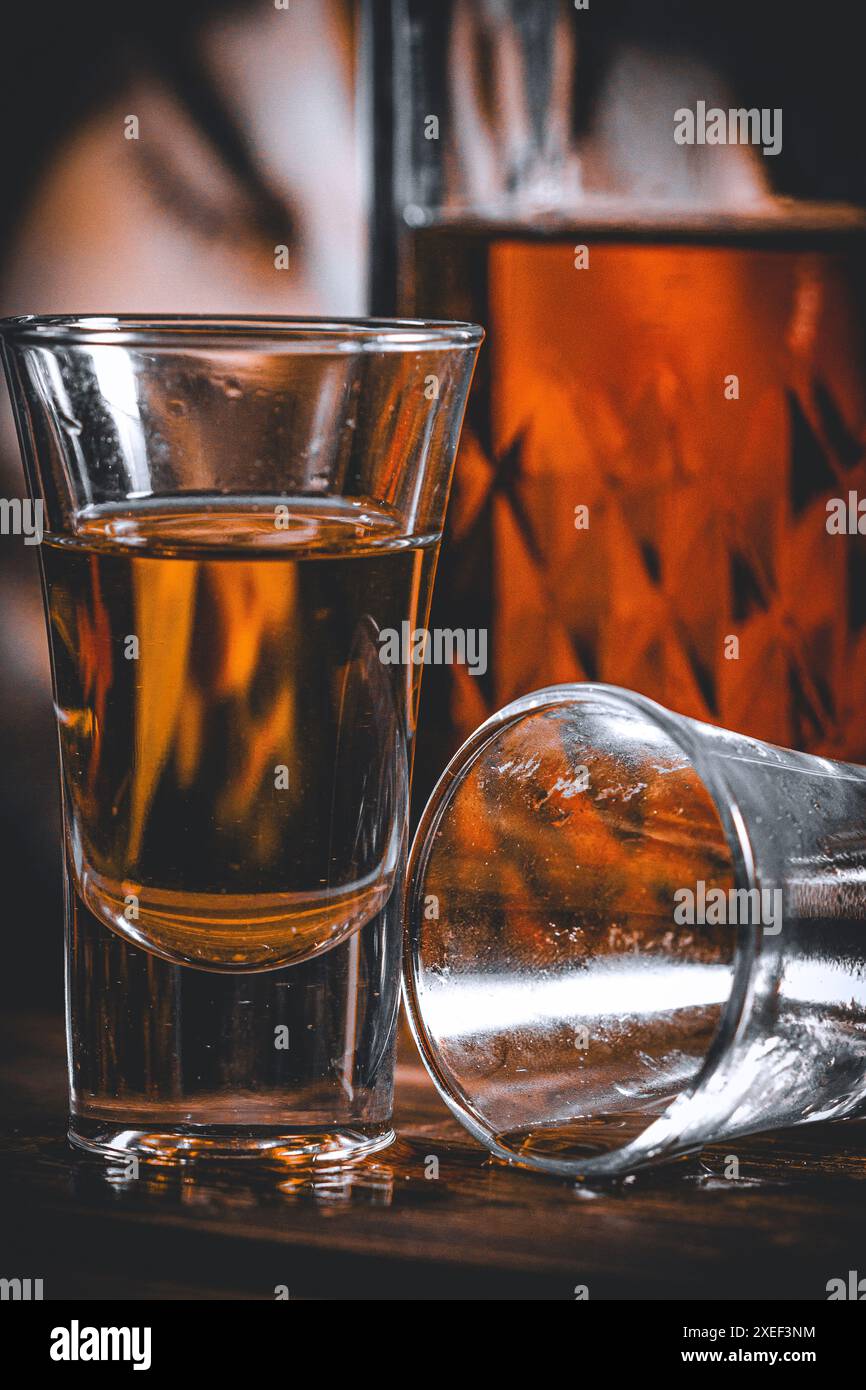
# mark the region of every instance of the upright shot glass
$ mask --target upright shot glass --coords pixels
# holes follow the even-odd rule
[[[72,1143],[89,1150],[173,1160],[204,1156],[337,1161],[375,1150],[392,1139],[393,1054],[400,971],[400,914],[419,667],[381,661],[382,632],[425,626],[454,457],[481,329],[456,323],[160,317],[26,317],[2,322],[0,335],[30,489],[44,510],[41,556],[60,749],[66,883],[67,1011]]]

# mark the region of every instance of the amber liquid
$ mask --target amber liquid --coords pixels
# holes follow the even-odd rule
[[[390,1139],[409,776],[420,668],[382,664],[376,638],[382,628],[426,623],[438,536],[407,536],[396,517],[364,500],[191,498],[86,515],[72,537],[48,536],[41,547],[50,623],[63,784],[67,880],[67,1008],[73,1142],[103,1153],[119,1150],[167,1161],[268,1153],[280,1161],[323,1161],[373,1149]]]
[[[303,960],[332,948],[375,916],[389,897],[405,831],[409,750],[415,714],[418,668],[391,667],[379,661],[378,632],[425,620],[437,537],[404,538],[398,520],[364,501],[281,504],[263,499],[245,508],[202,502],[85,517],[74,538],[47,538],[43,552],[50,617],[67,820],[67,849],[76,892],[92,914],[113,931],[169,959],[211,969],[261,969]]]
[[[531,229],[503,224],[444,224],[406,233],[401,310],[479,321],[487,328],[462,436],[432,622],[490,628],[490,667],[481,681],[460,670],[430,672],[423,781],[484,716],[527,691],[552,683],[596,678],[639,691],[680,712],[808,751],[857,760],[866,758],[862,693],[866,683],[866,537],[828,535],[826,503],[856,490],[866,498],[866,417],[862,230],[796,224],[695,234],[562,225]],[[588,248],[588,262],[575,265],[579,247]]]

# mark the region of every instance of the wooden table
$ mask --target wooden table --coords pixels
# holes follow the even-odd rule
[[[594,1191],[509,1168],[490,1160],[450,1117],[407,1045],[398,1070],[398,1143],[345,1175],[298,1183],[282,1174],[184,1176],[143,1166],[136,1181],[72,1151],[65,1142],[65,1068],[60,1020],[33,1014],[5,1019],[0,1032],[0,1274],[45,1278],[45,1298],[273,1299],[276,1285],[287,1286],[291,1298],[573,1298],[576,1285],[587,1285],[591,1299],[826,1299],[827,1280],[866,1266],[866,1122],[814,1127],[730,1145],[608,1190]],[[726,1154],[740,1158],[740,1180],[724,1178]],[[439,1178],[424,1176],[431,1154],[439,1159]]]

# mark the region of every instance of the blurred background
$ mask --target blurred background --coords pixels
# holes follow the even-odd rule
[[[617,678],[692,714],[738,724],[761,736],[866,758],[860,692],[864,675],[862,568],[845,568],[846,632],[856,627],[857,642],[834,649],[832,660],[851,674],[844,693],[819,677],[839,587],[823,585],[810,556],[797,582],[821,590],[824,604],[806,638],[806,664],[818,681],[793,724],[789,697],[751,715],[762,689],[787,687],[791,667],[768,670],[762,656],[735,691],[720,691],[688,630],[672,655],[653,631],[627,662],[616,624],[643,611],[664,588],[665,559],[636,538],[634,559],[614,572],[609,554],[582,557],[622,599],[618,608],[587,627],[585,590],[551,598],[549,574],[561,572],[563,557],[550,542],[543,561],[533,548],[551,489],[572,465],[551,463],[547,444],[515,453],[522,413],[491,430],[479,412],[493,368],[508,382],[507,353],[524,364],[564,312],[557,269],[505,247],[509,308],[489,295],[491,268],[440,242],[434,256],[397,246],[390,168],[396,132],[415,98],[391,88],[388,47],[370,42],[371,13],[385,36],[390,4],[347,0],[179,0],[120,7],[81,0],[75,5],[18,6],[5,38],[0,125],[0,313],[189,312],[347,315],[415,309],[430,316],[498,314],[458,470],[452,531],[443,556],[434,622],[492,628],[495,656],[486,686],[454,672],[428,672],[423,696],[415,801],[425,798],[447,755],[487,711],[536,684],[585,677]],[[588,150],[583,169],[627,168],[637,191],[664,179],[651,117],[702,96],[784,111],[783,151],[763,169],[789,198],[866,203],[862,61],[847,2],[823,3],[593,0],[566,61],[580,76],[568,100],[568,121]],[[62,993],[59,834],[55,745],[36,548],[0,535],[0,867],[6,942],[0,992],[10,1001],[55,1004]],[[696,311],[718,295],[718,271],[672,282],[670,267],[647,279],[645,261],[607,259],[600,303],[582,305],[553,353],[578,355],[588,326],[600,336],[613,294],[618,305],[616,331],[594,370],[612,371],[636,333],[628,368],[636,382],[656,336],[640,337],[648,290],[678,329],[667,346],[679,359],[716,331],[764,356],[790,322],[789,286],[818,284],[826,317],[845,326],[834,338],[819,328],[813,342],[840,388],[828,406],[809,376],[804,407],[789,403],[784,425],[814,476],[817,450],[832,454],[827,488],[838,484],[837,455],[859,466],[863,452],[860,263],[847,250],[844,273],[787,268],[761,309],[763,270],[737,285],[737,331]],[[491,129],[508,95],[508,25],[529,25],[543,0],[428,1],[443,70],[460,74]],[[620,412],[610,430],[628,415],[628,443],[609,447],[637,458],[669,448],[678,384],[655,372],[662,395]],[[23,480],[5,390],[0,405],[0,497],[23,496]],[[731,618],[749,617],[749,595],[777,581],[746,556],[731,582]],[[722,582],[696,549],[678,562],[678,589]],[[764,652],[781,650],[790,615],[758,602]],[[602,419],[600,383],[587,380],[581,418]],[[746,477],[767,471],[760,435],[741,463]],[[567,494],[568,508],[586,498],[591,472]],[[749,170],[735,162],[725,196],[732,196]],[[707,626],[704,612],[683,615],[684,628]],[[289,247],[289,270],[274,267],[278,245]],[[416,42],[425,7],[400,11],[414,17]],[[699,417],[696,449],[714,421]],[[391,37],[398,47],[412,38],[399,24]],[[535,648],[514,638],[531,625]],[[732,486],[715,476],[721,497]]]

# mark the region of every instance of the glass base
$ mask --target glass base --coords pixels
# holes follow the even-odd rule
[[[189,1126],[142,1128],[125,1127],[102,1120],[71,1116],[68,1137],[73,1146],[104,1158],[119,1161],[135,1158],[152,1163],[177,1165],[210,1162],[257,1161],[276,1166],[328,1168],[356,1161],[387,1147],[397,1137],[391,1125],[365,1125],[327,1130],[317,1129],[286,1131],[276,1127]]]

